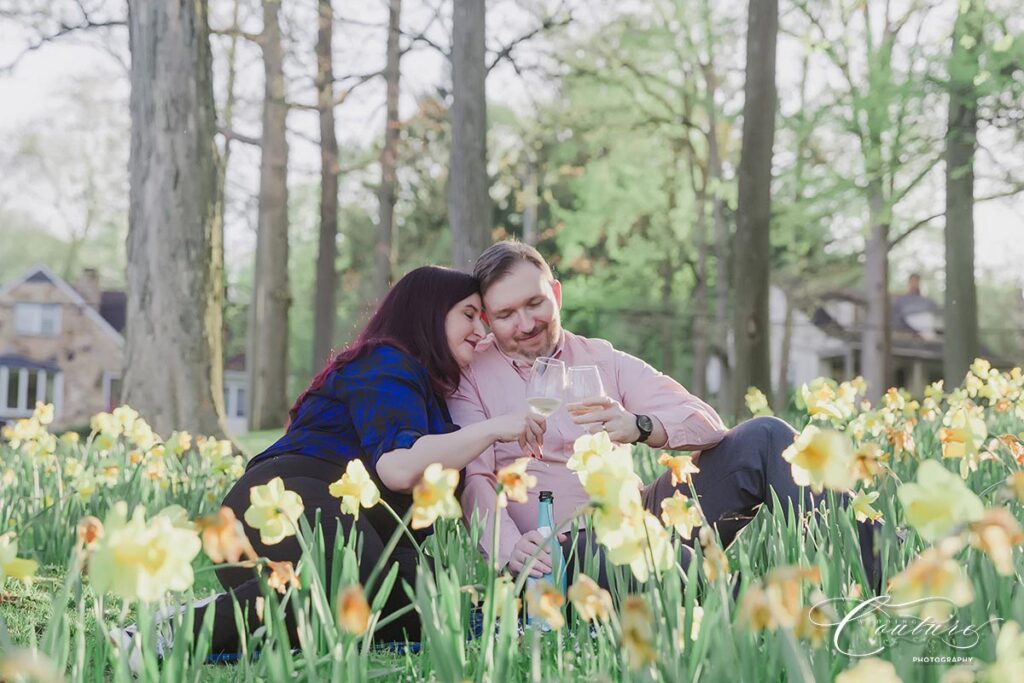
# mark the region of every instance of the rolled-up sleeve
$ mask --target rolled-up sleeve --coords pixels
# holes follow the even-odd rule
[[[482,524],[479,546],[484,556],[496,562],[499,569],[507,564],[514,548],[522,534],[506,508],[497,508],[496,457],[494,447],[490,446],[465,467],[465,485],[461,499],[464,518],[468,526],[475,518]],[[477,389],[468,375],[463,375],[459,388],[447,401],[452,420],[462,428],[488,418]],[[497,557],[491,558],[494,540],[494,516],[496,512],[500,517],[500,525]]]
[[[413,364],[400,363],[383,363],[349,375],[341,379],[352,423],[359,439],[362,450],[375,465],[381,455],[393,450],[410,448],[420,436],[429,433],[428,397],[429,387]]]
[[[711,406],[689,392],[674,379],[660,372],[642,360],[621,351],[615,351],[616,378],[620,389],[622,405],[629,411],[636,414],[645,414],[658,419],[666,429],[668,440],[666,448],[677,450],[703,450],[717,445],[723,438],[727,430],[721,418]]]

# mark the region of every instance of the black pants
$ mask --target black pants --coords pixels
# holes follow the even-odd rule
[[[286,489],[296,492],[302,497],[305,515],[311,527],[315,524],[315,516],[318,509],[325,543],[326,576],[328,582],[332,574],[336,533],[339,527],[348,535],[354,525],[362,537],[359,572],[360,581],[365,585],[377,561],[382,557],[394,523],[388,527],[367,510],[363,510],[358,519],[340,513],[340,501],[329,494],[329,485],[340,478],[344,472],[343,467],[312,457],[300,455],[280,455],[258,463],[249,468],[226,495],[222,505],[230,508],[242,523],[257,555],[277,561],[287,560],[297,565],[302,553],[297,539],[293,536],[273,545],[263,545],[259,532],[244,522],[244,514],[250,504],[250,488],[265,484],[275,477],[282,477]],[[234,653],[240,650],[231,595],[238,601],[250,633],[261,625],[254,602],[261,594],[259,578],[254,569],[232,567],[217,570],[218,578],[227,592],[195,613],[195,628],[198,635],[207,609],[215,609],[211,653]],[[417,558],[415,549],[403,539],[391,555],[391,560],[399,565],[399,576],[383,610],[382,617],[410,603],[401,585],[402,579],[415,586]],[[411,612],[376,631],[375,638],[381,641],[404,640],[419,641],[420,625],[416,612]],[[298,645],[294,615],[289,607],[285,619],[292,646]],[[333,597],[331,591],[340,588],[327,586],[328,596]]]
[[[757,417],[749,420],[730,430],[718,445],[701,453],[696,464],[701,471],[691,477],[705,516],[717,529],[724,545],[728,546],[740,531],[753,519],[760,505],[773,506],[771,491],[775,491],[781,505],[791,502],[794,509],[798,509],[802,498],[805,510],[815,509],[825,496],[812,494],[810,488],[802,488],[793,481],[790,464],[782,458],[782,453],[794,440],[796,433],[785,421],[772,417]],[[643,507],[660,517],[662,501],[674,495],[676,489],[688,496],[692,494],[687,484],[672,486],[671,472],[666,472],[643,490]],[[874,523],[861,521],[857,526],[862,560],[865,575],[877,591],[880,586],[880,570],[874,550]],[[600,552],[599,546],[582,531],[576,539],[567,539],[562,548],[568,553],[574,543],[578,557],[586,557],[588,546]],[[684,546],[681,562],[687,568],[691,552]],[[590,576],[607,588],[605,572],[601,571],[598,576]],[[850,499],[844,495],[839,498],[844,506]],[[692,547],[696,534],[685,542]]]

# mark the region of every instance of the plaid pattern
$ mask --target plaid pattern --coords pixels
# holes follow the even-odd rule
[[[421,435],[447,433],[459,429],[451,421],[446,404],[434,393],[425,369],[412,357],[390,346],[380,346],[353,362],[332,373],[318,390],[307,395],[287,433],[251,461],[250,465],[285,453],[306,455],[341,464],[353,459],[361,458],[372,472],[381,454],[397,449],[410,448]]]

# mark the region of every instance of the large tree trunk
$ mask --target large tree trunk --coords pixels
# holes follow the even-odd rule
[[[386,122],[384,142],[380,157],[381,181],[378,194],[379,204],[379,216],[375,263],[376,267],[375,290],[378,300],[383,299],[391,284],[394,265],[393,241],[394,212],[396,200],[396,182],[397,152],[401,122],[399,116],[400,70],[401,0],[389,0],[389,27],[386,52],[386,64],[384,72],[386,87]]]
[[[338,284],[337,264],[338,198],[338,180],[339,172],[338,149],[334,112],[334,82],[332,44],[333,40],[333,12],[331,0],[319,0],[319,14],[318,37],[316,43],[318,107],[320,130],[321,174],[320,222],[314,303],[314,331],[311,368],[315,371],[328,360],[333,348],[337,313],[336,292]]]
[[[692,391],[696,396],[704,397],[706,390],[706,377],[709,349],[709,329],[707,318],[707,266],[709,257],[708,252],[707,227],[707,194],[708,178],[705,170],[701,186],[696,193],[696,232],[695,237],[697,253],[696,281],[693,296],[693,372]],[[691,173],[697,172],[696,164],[691,164]]]
[[[889,295],[888,255],[889,247],[889,225],[881,180],[873,180],[869,182],[868,194],[870,231],[865,252],[865,285],[867,304],[862,336],[862,371],[868,386],[868,398],[876,402],[891,385],[891,305]]]
[[[486,165],[485,26],[485,0],[454,0],[452,51],[453,104],[451,118],[452,137],[448,192],[449,220],[452,232],[453,266],[470,271],[478,255],[489,245],[492,226],[492,216]]]
[[[138,0],[130,5],[131,88],[130,219],[127,268],[128,288],[126,362],[122,399],[136,408],[166,438],[174,428],[205,434],[221,434],[225,431],[222,373],[222,282],[216,269],[221,260],[217,202],[217,155],[214,140],[215,118],[206,2],[168,3],[163,0]]]
[[[772,159],[775,125],[776,99],[775,70],[778,23],[778,0],[749,0],[743,135],[738,184],[737,232],[734,242],[735,256],[734,296],[735,366],[733,372],[733,403],[735,415],[746,413],[743,397],[748,386],[756,386],[767,395],[771,395],[768,299],[770,256],[770,202]]]
[[[288,150],[286,135],[287,104],[285,100],[283,53],[279,20],[280,0],[264,0],[264,27],[260,42],[263,53],[265,80],[258,224],[253,299],[249,314],[249,350],[247,362],[249,372],[250,428],[256,430],[280,427],[284,422],[288,408],[287,395],[288,320],[290,300],[288,276],[288,207],[287,178]]]
[[[976,48],[965,49],[961,41],[962,36],[971,35],[969,18],[962,14],[957,17],[950,66],[950,92],[946,146],[946,184],[945,233],[946,267],[944,357],[944,375],[947,386],[958,386],[979,351],[976,284],[974,277],[974,158],[977,141],[977,93],[973,81],[977,68]]]

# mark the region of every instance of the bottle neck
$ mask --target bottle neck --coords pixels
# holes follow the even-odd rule
[[[539,502],[538,525],[539,528],[546,528],[550,529],[554,527],[553,520],[553,505],[551,500],[543,500]]]

